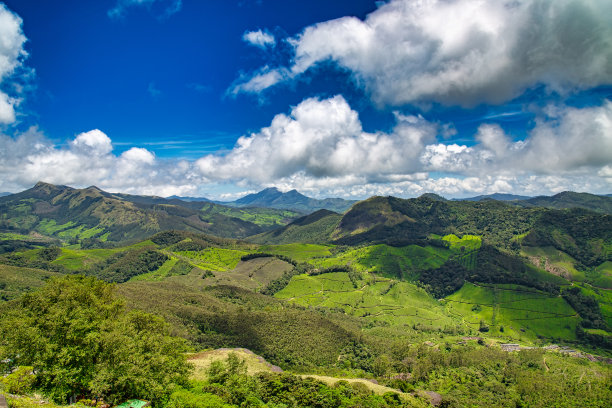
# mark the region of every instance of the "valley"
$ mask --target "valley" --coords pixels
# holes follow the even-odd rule
[[[114,226],[139,225],[160,214],[122,200],[129,222],[109,223],[110,218],[75,218],[51,222],[32,211],[23,195],[3,197],[4,253],[0,255],[0,309],[19,303],[22,296],[55,280],[80,274],[112,284],[128,308],[160,316],[167,322],[170,334],[186,341],[191,350],[216,355],[215,349],[244,348],[286,371],[285,376],[308,375],[299,381],[323,380],[334,390],[343,378],[353,387],[362,387],[356,378],[374,379],[388,388],[372,394],[382,396],[394,389],[403,404],[426,407],[432,400],[431,395],[460,404],[488,401],[486,391],[462,388],[456,377],[463,370],[484,373],[486,361],[494,361],[507,372],[510,363],[501,344],[516,344],[524,350],[510,358],[544,367],[543,382],[562,366],[574,373],[585,363],[594,375],[610,375],[610,366],[604,362],[588,362],[587,355],[603,361],[612,355],[612,298],[610,294],[612,231],[610,215],[577,208],[559,210],[540,207],[524,208],[495,201],[442,201],[428,197],[406,200],[378,196],[355,204],[344,215],[324,209],[298,218],[290,210],[240,209],[244,223],[280,216],[284,225],[243,238],[215,236],[194,228],[158,230],[137,240],[135,233],[117,234]],[[522,367],[519,376],[501,388],[507,400],[527,401],[528,395],[518,391],[530,369]],[[210,363],[197,364],[197,380],[211,384]],[[265,381],[265,373],[250,370],[242,374],[249,381]],[[582,357],[557,352],[557,346],[582,350]],[[120,241],[103,240],[102,223],[112,237],[124,237]],[[171,398],[185,398],[197,391],[185,389]],[[54,205],[78,206],[54,197]],[[234,358],[220,353],[221,364]],[[27,219],[34,220],[18,229],[14,226]],[[588,380],[597,388],[607,383]],[[202,212],[210,211],[210,204],[203,203]],[[234,214],[230,208],[217,214]],[[570,398],[592,398],[575,394]],[[387,399],[384,406],[395,406]]]

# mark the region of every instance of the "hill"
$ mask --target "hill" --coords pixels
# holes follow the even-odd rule
[[[582,208],[604,213],[612,214],[612,197],[608,196],[603,196],[586,193],[579,193],[567,191],[551,196],[540,196],[517,202],[518,205],[529,207],[542,207],[558,209],[577,208]]]
[[[295,242],[310,243],[325,243],[329,241],[329,237],[340,221],[342,217],[341,215],[328,210],[322,209],[311,214],[298,218],[287,225],[265,233],[248,238],[249,240],[256,243],[265,244],[271,243],[282,244]]]
[[[473,197],[458,199],[454,199],[457,201],[477,201],[488,200],[507,201],[529,200],[532,197],[526,196],[518,195],[503,193],[495,193],[493,194],[485,195],[481,195]]]
[[[237,207],[266,207],[280,209],[288,209],[305,213],[309,213],[323,209],[341,213],[350,208],[350,206],[356,202],[355,200],[346,200],[339,198],[334,198],[316,199],[308,197],[295,190],[292,190],[284,193],[276,188],[272,187],[253,194],[248,195],[232,202],[224,202],[221,204]]]
[[[245,211],[211,203],[187,202],[175,199],[170,200],[159,197],[140,196],[107,193],[93,186],[85,189],[77,189],[40,182],[31,189],[0,198],[0,231],[15,233],[25,235],[35,232],[39,235],[56,238],[65,242],[76,243],[85,240],[100,242],[119,242],[142,239],[156,232],[171,229],[210,233],[221,236],[234,237],[243,237],[259,233],[287,223],[300,214],[294,212],[271,209],[252,209]]]

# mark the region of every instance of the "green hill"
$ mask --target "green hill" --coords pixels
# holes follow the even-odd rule
[[[579,193],[567,191],[551,196],[541,196],[519,201],[516,204],[528,207],[544,207],[558,209],[581,208],[603,213],[612,214],[612,197],[608,196],[603,196],[586,193]]]
[[[263,190],[257,193],[251,194],[234,201],[221,203],[229,206],[238,207],[263,207],[279,209],[288,209],[305,213],[309,213],[324,209],[341,213],[349,209],[356,201],[354,200],[346,200],[339,198],[334,198],[316,199],[308,197],[295,190],[292,190],[284,193],[276,188],[272,187]]]
[[[40,182],[29,190],[0,198],[0,231],[29,235],[32,231],[42,236],[51,237],[69,243],[75,243],[87,240],[88,244],[104,242],[120,242],[143,239],[158,231],[174,229],[196,232],[204,232],[226,237],[243,237],[256,234],[275,227],[285,225],[300,214],[294,212],[270,209],[236,209],[209,203],[168,200],[157,197],[135,196],[107,193],[95,187],[76,189],[64,186],[56,186]],[[18,240],[9,246],[5,243],[6,250],[33,246],[30,239],[20,244]]]

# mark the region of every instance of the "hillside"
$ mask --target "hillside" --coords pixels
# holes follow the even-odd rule
[[[100,242],[119,242],[142,239],[156,232],[171,229],[210,233],[218,236],[243,237],[259,233],[272,228],[283,225],[299,215],[295,212],[271,209],[252,209],[245,211],[210,203],[186,202],[175,199],[170,200],[158,197],[139,196],[107,193],[93,186],[85,189],[76,189],[65,186],[57,186],[40,182],[30,189],[19,193],[0,198],[0,231],[26,235],[34,232],[40,236],[52,237],[65,242],[75,243],[85,240]]]
[[[287,225],[265,233],[248,238],[250,241],[261,244],[274,243],[280,244],[296,242],[311,243],[323,243],[328,242],[330,236],[342,218],[341,215],[331,211],[322,209],[311,214],[298,218]]]
[[[496,193],[492,194],[486,195],[481,195],[467,198],[457,199],[459,201],[478,201],[489,200],[506,201],[510,201],[527,200],[533,197],[512,194],[502,193]]]
[[[603,213],[612,214],[612,197],[608,196],[603,196],[586,193],[579,193],[567,191],[551,196],[540,196],[520,201],[516,204],[527,207],[544,207],[558,209],[577,208],[581,208]]]
[[[336,212],[341,213],[349,209],[351,205],[355,203],[355,200],[346,200],[339,198],[334,198],[316,199],[308,197],[295,190],[292,190],[284,193],[276,188],[272,187],[253,194],[248,195],[232,202],[224,202],[221,204],[237,207],[264,207],[280,209],[288,209],[305,213],[309,213],[324,209]]]
[[[414,398],[409,406],[426,406],[432,394],[444,400],[459,398],[468,406],[487,399],[489,394],[481,389],[458,393],[451,392],[433,378],[452,382],[457,370],[475,372],[511,399],[518,380],[498,380],[509,370],[521,373],[543,364],[551,371],[537,371],[537,380],[560,384],[552,376],[564,371],[573,378],[582,376],[587,365],[594,372],[591,384],[600,393],[604,385],[595,381],[609,368],[588,361],[583,354],[552,353],[543,347],[555,343],[609,355],[611,346],[612,299],[604,289],[555,275],[523,258],[493,247],[477,235],[429,235],[426,240],[403,246],[362,243],[356,246],[314,243],[258,244],[190,232],[173,230],[159,233],[132,245],[107,249],[79,249],[68,247],[42,247],[0,255],[0,297],[8,301],[44,285],[49,278],[80,273],[116,283],[116,290],[130,308],[160,315],[168,322],[171,334],[184,338],[196,351],[214,348],[247,348],[288,373],[281,377],[295,386],[302,374],[333,384],[334,390],[360,378],[376,378],[386,396],[397,392],[396,398]],[[419,202],[401,205],[389,201],[378,222],[400,225],[421,211]],[[297,220],[283,231],[311,227],[333,216],[335,229],[341,215],[323,211]],[[210,360],[200,361],[201,356],[228,355],[225,351],[198,353],[194,359],[199,367],[195,374],[200,383],[210,381]],[[504,352],[499,343],[517,343],[531,350],[513,354]],[[244,373],[260,381],[267,370]],[[247,367],[258,363],[246,355]],[[531,256],[547,256],[550,252],[538,251]],[[0,312],[10,304],[0,301]],[[360,226],[371,225],[362,217]],[[376,198],[366,207],[371,210]],[[535,248],[524,246],[521,251]]]

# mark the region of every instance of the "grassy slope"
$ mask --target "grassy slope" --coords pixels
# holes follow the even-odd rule
[[[451,312],[461,316],[467,324],[478,330],[481,320],[490,327],[491,334],[497,335],[514,339],[526,339],[533,340],[539,336],[551,339],[556,338],[562,338],[572,340],[576,340],[575,329],[580,319],[575,312],[563,298],[532,289],[516,285],[477,285],[470,283],[466,283],[461,289],[446,298]],[[503,325],[503,332],[499,331]]]
[[[421,324],[441,328],[455,323],[440,304],[423,290],[407,282],[400,282],[390,279],[369,275],[355,287],[346,272],[335,272],[315,276],[301,275],[293,277],[289,285],[274,296],[278,298],[297,305],[340,309],[353,316],[362,317],[372,325],[411,326],[415,324]]]
[[[42,286],[48,278],[59,275],[57,273],[36,269],[18,267],[0,264],[0,300],[9,300],[17,297],[25,292]]]

